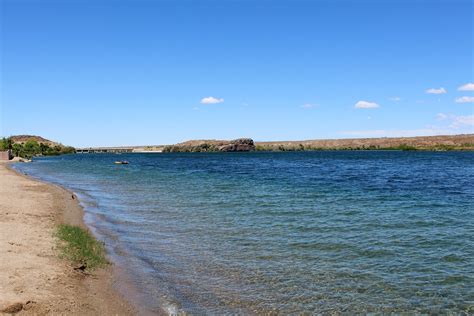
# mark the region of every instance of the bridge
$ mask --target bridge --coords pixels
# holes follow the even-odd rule
[[[94,147],[76,148],[76,153],[81,154],[105,153],[147,153],[162,152],[164,145],[154,145],[152,146],[134,146],[112,147]]]
[[[130,147],[93,147],[95,148],[89,147],[91,148],[76,148],[76,153],[80,154],[93,153],[130,153],[134,151],[134,148]]]

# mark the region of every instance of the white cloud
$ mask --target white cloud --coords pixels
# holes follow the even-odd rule
[[[441,87],[442,88],[435,89],[437,88],[431,88],[426,90],[426,93],[431,94],[443,94],[447,93],[447,90]]]
[[[436,116],[437,119],[440,120],[444,120],[448,118],[448,115],[447,115],[443,113],[438,113]]]
[[[301,108],[307,109],[311,109],[316,107],[318,105],[307,103],[302,105],[301,104]]]
[[[374,102],[370,102],[361,100],[362,101],[358,101],[355,105],[355,108],[364,109],[378,108],[379,106],[380,105]]]
[[[474,83],[468,83],[464,85],[459,87],[457,90],[460,91],[474,91]]]
[[[463,96],[463,97],[456,98],[455,101],[457,103],[474,103],[474,97],[467,96]]]
[[[390,97],[389,100],[392,101],[397,102],[401,100],[401,98],[397,96],[395,97]]]
[[[208,97],[202,98],[200,102],[202,104],[215,104],[224,102],[224,99],[222,98],[217,98],[210,96]]]

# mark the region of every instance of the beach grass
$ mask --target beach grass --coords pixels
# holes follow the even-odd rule
[[[105,248],[103,244],[92,236],[90,232],[77,226],[62,224],[57,227],[55,235],[59,239],[58,246],[61,256],[71,260],[74,264],[79,264],[82,270],[93,270],[99,267],[105,266],[108,262],[105,256]]]

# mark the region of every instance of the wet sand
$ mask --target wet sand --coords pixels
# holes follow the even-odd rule
[[[137,313],[135,308],[122,297],[114,288],[116,281],[113,271],[113,266],[86,274],[74,269],[74,265],[64,259],[59,258],[53,233],[57,224],[64,223],[84,227],[83,211],[76,198],[68,191],[59,187],[34,180],[9,169],[7,163],[0,162],[0,314],[17,313],[21,315],[65,314],[72,315],[132,315]]]

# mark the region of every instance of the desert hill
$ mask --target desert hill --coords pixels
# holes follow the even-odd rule
[[[44,138],[40,136],[32,135],[15,135],[13,136],[9,137],[12,141],[13,143],[24,144],[29,141],[35,141],[40,144],[44,144],[50,146],[56,146],[61,144]]]
[[[0,139],[0,151],[4,151],[9,150],[14,157],[18,157],[30,159],[35,156],[46,156],[66,154],[71,154],[76,152],[75,148],[69,146],[65,146],[59,143],[44,138],[40,136],[30,135],[16,135]]]
[[[371,149],[403,149],[426,150],[474,150],[474,134],[463,134],[459,135],[422,136],[416,137],[366,138],[338,139],[310,140],[296,141],[283,141],[255,142],[257,150],[312,150],[325,149],[329,150],[334,149],[364,150]]]

